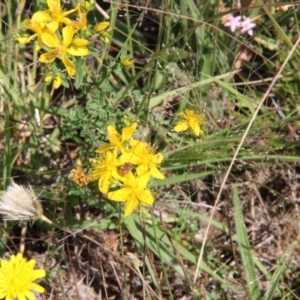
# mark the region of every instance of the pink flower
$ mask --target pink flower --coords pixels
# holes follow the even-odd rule
[[[253,30],[252,30],[255,26],[256,28],[256,24],[251,22],[251,20],[248,16],[244,21],[241,22],[241,32],[242,34],[247,32],[251,37],[253,34]]]
[[[241,16],[237,16],[235,17],[230,14],[230,15],[227,16],[227,20],[224,24],[225,27],[230,27],[231,32],[234,32],[236,29],[237,28],[241,27]]]

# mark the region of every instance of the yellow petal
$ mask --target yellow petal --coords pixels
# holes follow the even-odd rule
[[[95,169],[95,171],[94,169],[89,177],[89,180],[92,181],[99,179],[102,175],[103,174],[101,170],[100,172],[98,169]]]
[[[149,190],[143,190],[145,191],[140,191],[138,197],[140,201],[147,205],[152,205],[154,201],[154,200],[153,196]]]
[[[87,18],[85,13],[80,13],[78,19],[77,17],[76,21],[73,21],[73,25],[75,28],[76,29],[86,28],[87,24]]]
[[[59,88],[62,82],[62,80],[60,76],[59,75],[55,75],[57,76],[54,76],[53,83],[53,88],[55,89]]]
[[[32,283],[31,286],[31,290],[33,290],[39,293],[42,293],[46,290],[41,286],[37,284],[33,283]],[[45,277],[44,275],[43,277]]]
[[[42,31],[41,30],[41,27],[39,22],[33,22],[29,19],[25,19],[24,23],[24,27],[27,29],[37,33],[38,32]]]
[[[119,135],[119,134],[115,127],[111,125],[110,124],[107,128],[108,136],[113,135]]]
[[[45,63],[49,63],[53,62],[56,58],[58,54],[58,50],[56,49],[52,49],[54,50],[51,50],[41,55],[40,56],[39,61]]]
[[[34,272],[33,279],[34,280],[38,279],[43,278],[46,276],[46,273],[44,269],[39,269],[32,271]]]
[[[57,36],[51,30],[47,29],[45,29],[41,34],[41,39],[42,41],[47,47],[52,48],[57,48],[61,45],[59,40]]]
[[[106,21],[102,22],[101,22],[96,25],[94,29],[95,29],[96,32],[99,32],[104,30],[107,29],[110,23]]]
[[[150,173],[151,171],[151,174],[154,178],[162,180],[166,178],[165,177],[158,169],[159,168],[153,167],[152,166]]]
[[[70,76],[74,76],[76,72],[76,70],[75,66],[71,60],[64,54],[62,54],[61,57],[61,59],[66,68],[69,75]]]
[[[197,137],[201,135],[199,134],[203,131],[201,131],[199,126],[197,125],[193,126],[191,126],[192,131],[194,132],[195,136],[197,136]]]
[[[25,19],[24,22],[24,26],[27,30],[28,29],[31,27],[31,20],[29,19]]]
[[[39,11],[35,13],[34,13],[31,19],[32,22],[40,23],[41,24],[45,24],[50,21],[52,20],[52,19],[48,12],[46,11]]]
[[[72,45],[78,47],[87,46],[89,44],[88,40],[79,38],[77,38],[73,40]]]
[[[105,173],[100,177],[98,185],[99,189],[102,193],[107,194],[113,179],[110,173]]]
[[[53,77],[52,75],[47,75],[44,80],[46,82],[51,82]]]
[[[19,43],[23,44],[27,44],[28,43],[32,40],[38,35],[35,34],[33,35],[24,37],[20,37],[16,39]]]
[[[71,54],[69,55],[78,56],[85,56],[89,54],[89,49],[85,47],[75,47],[71,46],[67,49],[67,53]]]
[[[136,173],[138,177],[144,176],[145,175],[149,173],[149,167],[146,165],[138,165],[136,169]],[[145,186],[146,188],[146,185]]]
[[[42,42],[41,35],[38,35],[38,42],[35,49],[37,51],[41,49],[43,44]]]
[[[122,142],[127,141],[133,134],[137,127],[137,123],[136,122],[131,125],[131,126],[123,128],[122,133]]]
[[[141,141],[135,139],[131,139],[129,143],[132,148],[134,148],[134,151],[137,152],[142,152],[145,147],[145,144]]]
[[[47,23],[46,27],[51,31],[54,33],[56,32],[59,27],[59,22],[53,20],[51,21],[48,23]]]
[[[108,193],[108,199],[119,202],[124,202],[131,198],[132,194],[132,190],[129,188],[125,187],[118,190],[111,192]]]
[[[60,0],[47,0],[47,4],[49,8],[52,12],[56,10],[56,11],[60,11],[61,9],[61,4]]]
[[[31,300],[35,300],[36,298],[34,294],[30,291],[29,290],[25,290],[22,295],[18,294],[17,299],[20,300],[24,300],[28,299]]]
[[[149,180],[150,180],[151,174],[150,175],[148,171],[147,173],[145,173],[141,176],[136,178],[135,180],[139,190],[143,190],[145,189],[147,185]]]
[[[126,217],[132,213],[137,206],[138,204],[138,200],[135,198],[134,198],[130,199],[130,200],[126,202],[125,207],[125,211],[124,213],[125,217]]]
[[[132,66],[132,62],[131,61],[127,59],[125,59],[121,60],[121,62],[122,66],[127,67],[128,67]]]
[[[164,157],[163,156],[161,153],[156,153],[158,154],[153,155],[153,160],[155,163],[156,164],[161,164],[161,162],[162,162]]]
[[[175,127],[174,126],[174,131],[179,132],[186,131],[188,129],[188,125],[187,123],[183,121],[179,121],[179,123],[178,121]]]
[[[101,153],[106,151],[112,148],[114,146],[110,143],[108,144],[106,144],[97,148],[95,151],[97,153]]]
[[[67,26],[65,27],[64,27],[62,31],[63,37],[63,45],[66,47],[68,47],[72,42],[74,34],[74,27],[72,26]]]
[[[59,21],[67,25],[71,24],[73,22],[68,18],[64,17]],[[76,6],[75,8],[67,11],[62,12],[61,15],[62,16],[66,16],[74,12],[76,12]]]

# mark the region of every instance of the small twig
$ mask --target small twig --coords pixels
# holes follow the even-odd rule
[[[25,248],[26,233],[27,231],[27,224],[26,222],[22,224],[21,237],[20,241],[19,252],[24,254]]]
[[[95,5],[98,11],[103,15],[105,19],[109,19],[110,18],[108,14],[101,8],[99,4],[96,3]]]

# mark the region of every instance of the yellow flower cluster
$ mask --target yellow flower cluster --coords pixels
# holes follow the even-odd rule
[[[76,163],[76,165],[71,171],[69,176],[75,183],[81,187],[86,186],[88,183],[89,179],[86,173],[86,170],[82,168],[82,163],[80,159],[78,159]]]
[[[191,109],[185,109],[185,110],[179,113],[178,116],[180,120],[178,120],[175,124],[174,131],[177,132],[181,132],[189,130],[197,137],[198,137],[204,134],[204,133],[200,127],[203,124],[204,120],[204,115],[198,113]]]
[[[28,299],[32,300],[36,299],[34,292],[42,293],[46,290],[38,284],[34,283],[35,280],[45,277],[46,273],[44,269],[40,269],[34,270],[36,262],[33,258],[28,263],[21,253],[16,254],[18,255],[12,255],[9,261],[5,260],[1,260],[0,275],[0,299],[11,300],[15,299],[22,300]]]
[[[147,143],[131,138],[137,127],[137,122],[129,126],[123,128],[120,135],[114,126],[108,126],[107,130],[109,143],[102,146],[96,149],[97,157],[90,160],[92,167],[92,171],[89,180],[98,180],[99,189],[102,193],[107,194],[108,199],[120,202],[125,202],[125,217],[132,213],[139,203],[149,205],[153,204],[154,200],[153,196],[147,188],[148,183],[151,177],[159,179],[164,179],[164,175],[158,170],[163,159],[162,153],[155,153],[155,149]]]
[[[99,33],[101,41],[109,44],[110,38],[109,31],[107,30],[109,26],[109,22],[102,22],[96,25],[92,30],[88,27],[87,20],[87,12],[93,7],[89,1],[81,1],[75,8],[68,10],[64,10],[60,0],[47,0],[47,9],[42,11],[38,11],[34,13],[31,19],[25,19],[24,24],[25,29],[33,32],[33,34],[19,37],[16,39],[21,43],[26,44],[34,40],[38,40],[35,49],[38,51],[43,50],[43,53],[39,56],[39,61],[46,64],[54,63],[57,58],[61,60],[70,78],[76,74],[76,68],[70,57],[87,56],[90,52],[88,47],[89,43],[88,39],[96,33]],[[49,82],[52,81],[54,88],[58,88],[62,83],[61,72],[57,66],[52,68],[53,73],[45,77],[45,81]]]

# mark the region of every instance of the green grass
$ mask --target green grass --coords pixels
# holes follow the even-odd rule
[[[140,6],[119,1],[104,4],[109,17],[111,40],[107,45],[95,35],[89,39],[91,51],[89,57],[72,57],[78,71],[72,79],[65,75],[62,86],[57,91],[43,81],[48,67],[41,63],[32,43],[24,45],[17,42],[16,37],[24,33],[23,22],[26,16],[46,7],[46,2],[37,0],[33,2],[13,0],[1,3],[0,46],[2,55],[0,61],[0,145],[1,187],[4,191],[12,180],[24,185],[31,184],[41,200],[45,215],[65,231],[39,221],[27,226],[24,256],[38,260],[39,267],[47,269],[47,277],[39,282],[46,290],[44,297],[50,299],[54,288],[57,299],[84,299],[88,289],[91,298],[181,299],[184,295],[196,299],[299,299],[299,245],[298,239],[299,163],[299,49],[299,8],[297,4],[285,10],[279,10],[280,2],[270,1],[243,1],[240,11],[232,1],[225,3],[230,13],[256,19],[253,37],[232,31],[221,23],[227,13],[218,9],[220,2],[212,0],[196,2],[179,0],[140,2]],[[113,125],[120,129],[134,120],[139,124],[134,137],[153,146],[165,156],[160,169],[166,175],[164,180],[151,179],[150,188],[155,198],[155,205],[137,210],[125,218],[122,204],[110,200],[98,191],[97,181],[81,187],[71,180],[70,173],[80,158],[87,172],[91,172],[91,161],[97,148],[107,142],[107,126]],[[177,114],[188,107],[206,116],[202,128],[205,134],[198,138],[187,132],[178,134],[173,129],[178,118]],[[17,252],[20,246],[21,228],[12,221],[2,225],[0,249],[0,258]],[[88,23],[93,25],[105,19],[95,6],[88,14]],[[53,73],[63,66],[58,58],[49,68]],[[134,64],[126,68],[119,64],[122,58],[129,58]],[[77,4],[75,0],[63,4],[69,9]]]

